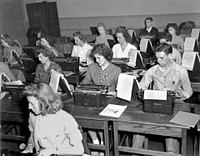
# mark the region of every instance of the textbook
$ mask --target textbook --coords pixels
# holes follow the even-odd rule
[[[103,116],[107,116],[112,117],[119,118],[123,112],[124,112],[127,107],[127,105],[124,106],[112,104],[108,104],[100,113],[99,115]]]

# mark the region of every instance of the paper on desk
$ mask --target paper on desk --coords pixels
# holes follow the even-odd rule
[[[9,85],[23,85],[22,81],[20,80],[18,80],[16,81],[4,82],[4,84]]]
[[[145,90],[144,93],[144,99],[157,100],[167,100],[167,91],[157,90]]]
[[[194,50],[195,42],[195,38],[187,37],[186,38],[184,44],[184,51],[193,51]]]
[[[133,87],[134,79],[136,79],[136,77],[132,75],[124,74],[126,73],[121,73],[118,78],[117,89],[116,87],[117,91],[117,97],[125,100],[129,101],[131,100],[132,92]]]
[[[197,54],[197,52],[191,51],[186,51],[183,53],[182,62],[182,66],[186,69],[192,71],[194,66],[195,61]]]
[[[108,104],[100,113],[99,115],[112,117],[119,118],[124,111],[127,107],[128,106],[124,106],[112,104]]]
[[[149,39],[142,38],[140,42],[140,51],[146,53]]]
[[[200,119],[200,115],[192,113],[182,112],[184,111],[179,111],[170,121],[170,122],[183,125],[185,126],[192,127],[194,128],[196,124],[197,124]]]

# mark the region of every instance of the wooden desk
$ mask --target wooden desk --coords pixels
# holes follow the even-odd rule
[[[182,139],[182,156],[188,156],[187,153],[187,127],[171,123],[170,124],[170,120],[174,117],[173,116],[161,114],[148,113],[144,113],[143,111],[136,108],[133,103],[133,105],[129,105],[125,111],[119,119],[112,118],[109,120],[113,121],[114,142],[114,146],[115,156],[121,155],[118,153],[121,152],[139,154],[157,156],[167,156],[171,155],[165,152],[164,152],[147,149],[138,149],[130,147],[127,147],[119,145],[119,141],[120,142],[118,137],[119,131],[132,132],[137,134],[148,135],[157,135],[167,137],[171,137],[178,138]],[[186,105],[182,110],[184,111],[188,111],[190,110],[190,106],[185,104],[180,104],[182,105]],[[181,110],[179,105],[175,108],[175,112],[176,114],[177,110]],[[176,156],[180,156],[180,154],[170,154]]]
[[[109,121],[109,117],[99,116],[100,111],[98,108],[98,110],[94,108],[80,107],[79,106],[73,108],[72,114],[75,118],[79,125],[84,129],[102,130],[103,131],[104,141],[104,145],[100,145],[89,143],[88,144],[90,149],[103,151],[105,152],[105,156],[109,156],[110,154],[110,150],[109,133],[109,126],[110,128]]]
[[[29,134],[28,125],[28,113],[29,115],[28,108],[28,103],[22,102],[21,103],[13,102],[13,101],[8,93],[1,101],[0,99],[1,110],[0,108],[1,118],[0,120],[1,124],[1,129],[0,127],[1,132],[0,136],[1,138],[2,148],[6,148],[12,151],[14,151],[18,152],[19,150],[19,144],[26,141]]]

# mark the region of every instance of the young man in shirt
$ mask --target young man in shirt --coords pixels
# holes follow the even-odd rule
[[[158,65],[156,65],[149,69],[144,76],[140,82],[140,88],[143,90],[149,89],[148,88],[151,82],[153,82],[153,89],[158,90],[168,90],[173,91],[175,92],[176,100],[174,101],[178,100],[183,102],[183,100],[189,98],[192,94],[193,93],[188,75],[187,70],[173,61],[169,57],[172,52],[172,46],[167,44],[164,44],[159,47],[158,48],[156,52],[156,56],[158,63]],[[166,151],[170,153],[179,153],[178,139],[167,138],[166,141]],[[133,146],[137,148],[141,148],[144,142],[144,136],[140,135],[135,135],[134,138]]]
[[[158,29],[153,26],[153,18],[151,17],[147,17],[144,22],[145,24],[145,28],[141,30],[140,35],[139,33],[139,38],[150,38],[153,46],[155,47],[157,44],[159,40],[158,41],[159,36],[159,32]]]

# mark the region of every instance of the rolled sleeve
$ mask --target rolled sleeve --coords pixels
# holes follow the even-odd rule
[[[185,70],[182,70],[181,75],[182,75],[181,78],[181,83],[179,89],[180,93],[186,98],[188,98],[192,95],[193,91],[192,92],[191,84],[189,79],[187,70],[183,69]]]
[[[152,68],[148,70],[143,77],[139,84],[140,89],[144,90],[148,89],[149,86],[153,79],[152,78],[152,71],[153,73],[152,69]]]

